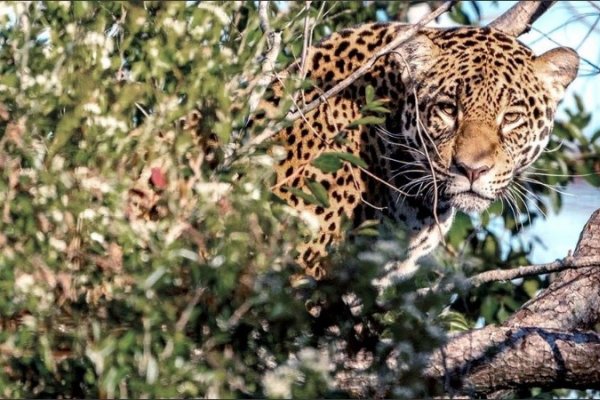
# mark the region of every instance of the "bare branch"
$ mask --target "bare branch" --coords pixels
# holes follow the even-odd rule
[[[189,320],[195,307],[203,294],[206,288],[202,287],[196,289],[192,298],[182,313],[175,326],[177,332],[183,331]]]
[[[580,258],[569,256],[551,263],[526,266],[523,266],[508,270],[499,269],[487,271],[474,276],[469,279],[471,285],[476,286],[486,283],[496,281],[505,281],[530,276],[562,271],[568,269],[595,266],[600,266],[600,257],[582,257]]]
[[[309,23],[310,21],[310,16],[309,12],[312,1],[305,1],[305,11],[306,13],[304,21],[303,38],[303,45],[301,58],[300,75],[303,80],[306,78],[306,58],[308,54],[308,49],[310,45],[311,39],[311,35],[312,29]]]
[[[569,269],[574,269],[595,266],[600,266],[600,256],[576,257],[572,256],[568,256],[564,258],[551,263],[521,266],[510,269],[500,269],[490,270],[473,276],[465,280],[466,281],[460,285],[464,288],[477,287],[483,284],[498,281],[507,281],[519,278],[563,271]],[[451,283],[446,284],[439,282],[433,286],[420,289],[419,294],[423,295],[430,292],[449,291],[456,289],[456,286]]]
[[[529,31],[532,24],[557,1],[541,0],[543,1],[520,1],[503,14],[489,24],[488,26],[499,30],[509,35],[518,36]]]
[[[268,9],[270,1],[266,0],[260,0],[259,3],[258,8],[259,24],[261,29],[266,36],[272,31],[271,28],[268,16]]]

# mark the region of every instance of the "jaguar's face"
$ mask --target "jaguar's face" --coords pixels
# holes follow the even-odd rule
[[[414,144],[429,151],[416,157],[427,158],[428,169],[434,169],[440,198],[462,211],[481,211],[506,192],[514,177],[537,159],[548,142],[557,103],[561,100],[566,87],[576,76],[579,60],[575,52],[566,48],[556,49],[537,57],[526,47],[513,38],[486,28],[463,28],[430,36],[436,61],[422,77],[416,89],[417,98],[415,108],[422,124],[409,135]]]

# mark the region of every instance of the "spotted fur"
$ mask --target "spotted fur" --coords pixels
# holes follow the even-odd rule
[[[424,29],[394,51],[379,58],[368,73],[278,134],[276,141],[285,148],[285,155],[276,168],[275,194],[296,208],[314,215],[320,223],[319,233],[300,250],[299,262],[305,266],[308,274],[320,279],[326,272],[324,260],[329,245],[339,242],[342,236],[342,220],[347,218],[359,224],[366,219],[388,217],[405,224],[410,233],[409,251],[404,261],[387,271],[381,283],[387,284],[414,271],[417,259],[433,249],[450,227],[456,210],[470,212],[483,210],[506,191],[512,180],[538,157],[548,141],[556,108],[566,87],[576,76],[579,59],[573,50],[560,48],[538,56],[514,38],[493,29],[465,27],[453,29]],[[308,77],[315,85],[304,94],[307,102],[311,101],[346,77],[405,29],[405,24],[365,24],[335,34],[308,50]],[[367,85],[373,86],[377,97],[391,110],[383,124],[353,127],[351,123],[361,117]],[[347,162],[335,173],[324,173],[310,163],[324,152],[348,152],[360,157],[369,165],[365,170]],[[309,180],[319,181],[328,192],[330,205],[325,207],[307,202],[292,192],[291,187],[310,193],[306,184]],[[273,85],[270,103],[276,105],[282,92],[278,85]]]

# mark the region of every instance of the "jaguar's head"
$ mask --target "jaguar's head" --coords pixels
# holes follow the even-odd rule
[[[411,145],[428,150],[416,154],[416,158],[427,159],[427,168],[435,171],[439,197],[458,209],[465,211],[482,211],[505,192],[515,177],[537,159],[548,142],[557,104],[562,98],[566,88],[576,76],[579,62],[577,54],[569,48],[558,48],[538,56],[514,38],[489,28],[461,28],[448,30],[428,30],[417,39],[420,57],[416,57],[410,69],[417,77],[410,103],[416,120],[408,135]]]

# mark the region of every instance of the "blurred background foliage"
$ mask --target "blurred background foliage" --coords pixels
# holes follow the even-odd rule
[[[379,299],[370,282],[382,265],[400,254],[403,233],[391,227],[365,231],[366,238],[335,252],[336,273],[323,283],[303,278],[292,287],[289,277],[299,272],[293,261],[294,247],[310,234],[310,227],[297,213],[271,196],[272,159],[263,147],[251,152],[240,151],[240,145],[261,132],[261,126],[244,129],[251,112],[247,100],[255,89],[267,43],[259,27],[256,2],[58,2],[6,2],[0,29],[0,329],[0,397],[316,397],[360,394],[411,397],[433,394],[438,389],[418,377],[426,355],[450,332],[502,321],[548,282],[539,278],[489,285],[463,293],[416,297],[415,288],[429,285],[443,275],[455,279],[491,268],[527,264],[532,243],[518,239],[519,232],[549,209],[561,209],[561,194],[550,189],[573,181],[573,174],[583,174],[591,184],[598,185],[599,158],[600,132],[583,135],[590,118],[582,102],[557,124],[550,149],[561,144],[563,150],[545,153],[535,166],[548,175],[535,176],[541,183],[525,182],[529,191],[517,210],[496,204],[480,217],[459,215],[445,247],[435,253],[414,280],[398,285]],[[406,21],[412,3],[427,3],[434,8],[441,2],[321,2],[271,3],[271,26],[284,34],[277,67],[283,69],[301,55],[305,17],[314,25],[312,43],[334,31],[363,22],[378,20]],[[477,24],[478,2],[460,2],[449,15],[455,22]],[[508,233],[513,241],[500,240]],[[290,103],[281,102],[283,112]]]

